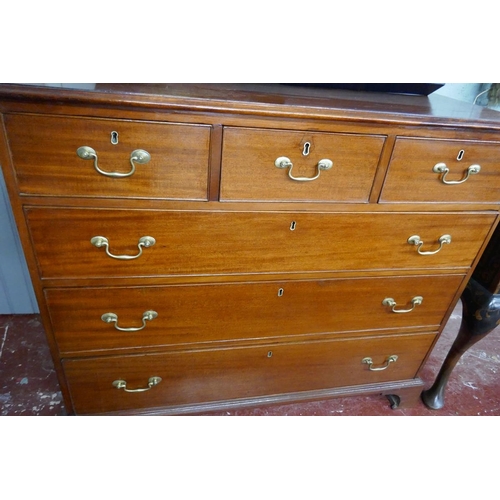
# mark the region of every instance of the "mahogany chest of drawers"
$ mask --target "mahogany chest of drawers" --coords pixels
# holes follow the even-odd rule
[[[67,409],[73,414],[172,414],[197,413],[224,408],[362,394],[389,396],[392,406],[414,404],[423,389],[419,373],[498,222],[500,195],[500,124],[494,112],[446,98],[368,94],[275,85],[99,85],[93,91],[0,85],[1,138],[0,160]]]

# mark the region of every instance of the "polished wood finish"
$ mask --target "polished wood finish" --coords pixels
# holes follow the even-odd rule
[[[406,214],[316,213],[240,212],[115,210],[27,208],[26,214],[42,279],[87,277],[150,276],[317,272],[324,271],[434,268],[469,269],[496,218],[494,214]],[[104,249],[94,247],[90,242],[94,236],[104,236],[109,240],[111,254],[136,256],[139,238],[151,235],[156,241],[155,245],[145,249],[138,259],[123,261],[107,256]],[[453,241],[435,255],[418,255],[416,246],[407,243],[408,238],[416,234],[424,241],[423,251],[434,251],[439,247],[438,238],[450,233]]]
[[[265,130],[227,127],[224,131],[222,162],[221,200],[284,201],[322,201],[345,202],[367,202],[385,138],[374,136],[339,134],[328,134],[305,131]],[[281,169],[275,166],[275,160],[279,157],[288,157],[293,164],[292,173],[294,177],[311,178],[318,174],[317,164],[323,159],[330,159],[333,163],[333,168],[320,172],[320,177],[315,181],[295,181],[290,178],[288,168]]]
[[[498,152],[500,148],[500,142],[489,142],[458,140],[445,140],[398,138],[395,144],[386,180],[381,195],[381,202],[451,202],[474,203],[499,203],[500,179],[497,172],[498,166]],[[468,168],[472,165],[480,165],[481,169],[479,173],[472,175],[462,184],[448,185],[442,182],[442,174],[433,172],[433,167],[439,163],[445,163],[449,170],[445,181],[460,181],[465,178]]]
[[[373,326],[395,332],[414,328],[438,329],[447,310],[447,305],[453,298],[463,279],[461,275],[394,278],[322,280],[318,281],[281,281],[277,282],[162,286],[158,287],[119,287],[109,288],[47,289],[46,294],[55,336],[62,353],[198,343],[221,343],[225,341],[267,339],[275,337],[308,335],[358,331],[366,335],[372,334]],[[118,327],[141,328],[143,312],[155,310],[159,315],[140,332],[123,332],[100,320],[103,314],[113,312],[119,317]],[[395,313],[381,302],[388,297],[394,298],[398,304],[397,309],[411,308],[411,299],[416,296],[423,296],[422,304],[409,313]]]
[[[194,350],[132,356],[115,356],[98,358],[69,360],[64,362],[64,368],[72,390],[72,399],[78,413],[94,413],[159,406],[176,406],[302,391],[310,391],[334,387],[380,383],[396,379],[401,380],[413,378],[418,370],[421,360],[432,344],[435,334],[421,334],[412,336],[372,337],[362,340],[342,339],[329,341],[278,345],[270,344],[256,347],[204,350]],[[163,381],[145,393],[126,393],[112,386],[114,380],[125,380],[129,389],[147,387],[148,378],[159,375]],[[383,366],[389,355],[398,355],[398,360],[382,371],[370,371],[367,365],[361,361],[369,355],[377,366]]]
[[[423,386],[418,374],[498,224],[498,188],[500,168],[496,155],[500,124],[496,112],[438,96],[422,97],[358,93],[277,85],[205,84],[99,85],[92,91],[0,85],[0,160],[67,408],[71,413],[166,414],[194,413],[219,408],[365,394],[390,396],[391,406],[414,404]],[[111,179],[97,172],[91,160],[81,160],[75,152],[82,144],[96,149],[102,170],[127,172],[132,149],[147,149],[152,160],[125,179]],[[481,173],[458,186],[445,186],[431,169],[436,162],[447,162],[452,180],[458,178],[456,168],[474,161],[482,166]],[[152,235],[157,241],[135,260],[116,260],[89,242],[94,235],[107,237],[111,254],[136,256],[139,238]],[[273,164],[280,155],[292,159],[295,176],[314,177],[318,160],[329,158],[334,164],[314,181],[298,182]],[[142,330],[122,332],[100,319],[104,313],[115,312],[120,327],[139,328],[146,310],[159,313]],[[419,234],[425,252],[439,249],[438,237],[450,233],[452,242],[433,255],[420,255],[407,238]],[[145,392],[126,393],[111,383],[126,379],[128,389],[145,388],[151,376],[162,376],[162,382]],[[410,312],[397,314],[381,302],[392,297],[400,308],[409,309],[414,296],[423,296],[423,303]],[[371,371],[361,359],[371,356],[375,367],[383,368],[389,355],[400,356],[383,371]],[[118,145],[109,141],[112,130],[119,132]],[[461,161],[456,160],[457,148],[466,151]],[[309,155],[303,155],[305,141],[310,143]]]
[[[483,107],[437,95],[427,97],[347,91],[330,89],[315,89],[273,84],[159,84],[98,84],[94,91],[73,89],[28,87],[21,85],[7,85],[2,88],[2,98],[11,102],[17,107],[25,107],[31,109],[41,103],[50,111],[76,111],[76,106],[84,106],[82,112],[87,114],[90,107],[94,116],[103,108],[108,116],[110,108],[144,112],[157,109],[162,112],[187,113],[244,116],[247,125],[252,118],[260,116],[269,117],[274,120],[282,118],[298,120],[298,124],[308,119],[325,120],[334,125],[338,121],[357,124],[396,125],[408,126],[411,133],[418,133],[413,128],[432,127],[433,135],[438,135],[441,128],[448,128],[453,134],[458,128],[483,135],[492,130],[498,132],[500,128],[497,112]]]
[[[39,116],[12,114],[4,117],[20,193],[32,195],[175,199],[207,200],[210,128],[206,126],[115,120],[77,119],[69,117]],[[90,146],[97,152],[99,168],[106,172],[128,173],[131,169],[130,158],[132,151],[139,149],[146,150],[152,157],[147,164],[138,164],[133,175],[123,178],[111,178],[96,172],[94,161],[81,159],[76,153],[80,146]],[[111,144],[112,131],[118,132],[118,145]]]

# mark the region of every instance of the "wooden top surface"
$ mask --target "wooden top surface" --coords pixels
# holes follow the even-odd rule
[[[184,111],[235,113],[263,116],[273,116],[295,118],[334,119],[376,123],[422,124],[434,124],[459,127],[466,126],[500,130],[500,112],[435,94],[428,96],[392,94],[303,87],[284,84],[155,84],[96,84],[94,89],[74,89],[13,84],[0,84],[0,100],[14,100],[107,106],[128,106],[136,108]]]

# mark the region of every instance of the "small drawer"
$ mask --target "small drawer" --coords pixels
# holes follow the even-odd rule
[[[437,330],[463,279],[462,275],[345,279],[310,281],[160,286],[156,287],[133,287],[66,289],[45,289],[54,333],[60,352],[67,355],[83,351],[98,351],[114,349],[224,341],[240,339],[272,338],[296,335],[363,331],[365,335],[373,335],[373,330],[385,329],[400,333],[403,328],[421,328]]]
[[[406,213],[293,213],[94,209],[79,209],[26,207],[25,211],[42,278],[90,278],[275,273],[294,273],[298,272],[454,268],[465,269],[470,267],[496,218],[495,213],[450,213],[428,214]]]
[[[22,194],[54,196],[141,198],[193,200],[207,200],[210,126],[165,123],[12,114],[4,117],[19,190]],[[88,154],[86,160],[76,153],[82,147],[90,148],[82,151]]]
[[[399,137],[396,141],[380,199],[381,202],[443,202],[478,203],[500,203],[500,143],[492,142],[423,139]]]
[[[410,379],[414,378],[435,338],[435,334],[421,334],[297,343],[223,349],[178,351],[143,355],[117,356],[88,359],[66,359],[63,364],[75,410],[77,414],[98,413],[160,407],[168,407],[254,397]]]
[[[367,202],[385,138],[381,136],[376,136],[333,133],[320,133],[301,131],[235,128],[224,128],[221,183],[221,200],[280,201]]]

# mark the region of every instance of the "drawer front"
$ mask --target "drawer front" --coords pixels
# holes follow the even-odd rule
[[[381,195],[381,202],[451,202],[496,203],[500,202],[500,143],[491,142],[398,138],[395,144],[386,180]],[[469,173],[469,168],[476,165],[480,167],[479,173]],[[434,167],[440,164],[439,170],[446,168],[450,171],[435,172]]]
[[[95,209],[31,208],[25,209],[42,278],[130,277],[293,272],[354,270],[368,269],[465,268],[470,266],[496,217],[492,214],[436,214],[356,213],[352,214],[326,213],[263,213],[208,212]],[[143,245],[144,237],[153,237],[156,243],[148,248]],[[422,246],[410,244],[408,238],[419,235]],[[451,234],[451,244],[438,243],[440,237]],[[107,238],[107,248],[102,239],[94,240],[97,247],[90,242],[95,237]],[[418,251],[433,252],[440,248],[434,255],[418,255]],[[119,260],[116,256],[138,257],[128,260]]]
[[[249,129],[240,128],[224,128],[221,185],[221,200],[313,201],[352,202],[367,202],[385,138],[381,136],[355,135],[296,131]],[[286,157],[292,162],[292,167],[278,168],[274,164],[279,157]],[[324,159],[334,162],[329,170],[318,170],[318,163]],[[297,178],[312,178],[319,174],[318,179],[307,181],[291,180],[290,175]]]
[[[152,287],[61,289],[49,289],[45,291],[54,333],[61,353],[71,353],[80,351],[167,345],[239,339],[269,338],[290,335],[354,331],[384,329],[393,329],[398,332],[405,328],[425,326],[427,331],[438,328],[448,307],[462,281],[463,275],[410,277],[232,284],[183,285]],[[393,299],[396,305],[387,304],[387,299]],[[149,310],[155,313],[147,320]],[[412,302],[417,297],[423,299]]]
[[[63,362],[75,411],[81,414],[191,404],[303,391],[409,379],[415,376],[434,339],[434,334],[366,338],[361,340],[342,340],[274,345],[213,350],[197,350],[156,354],[68,360]],[[161,377],[161,383],[144,392],[126,392],[113,386],[113,382],[123,380],[127,389],[138,389],[147,388],[150,377]],[[384,366],[391,355],[399,357],[383,371],[370,371],[369,366],[361,361],[366,357],[371,357],[375,368]]]
[[[9,143],[20,192],[24,194],[56,196],[81,196],[207,200],[210,126],[206,126],[96,119],[26,115],[5,115],[5,121]],[[93,149],[97,156],[97,163],[92,157],[83,160],[76,152],[83,145]],[[145,150],[151,157],[150,161],[142,164],[132,159],[135,150]],[[135,172],[127,177],[116,178],[105,175],[110,173],[129,174],[134,164]],[[103,173],[96,171],[95,163]]]

